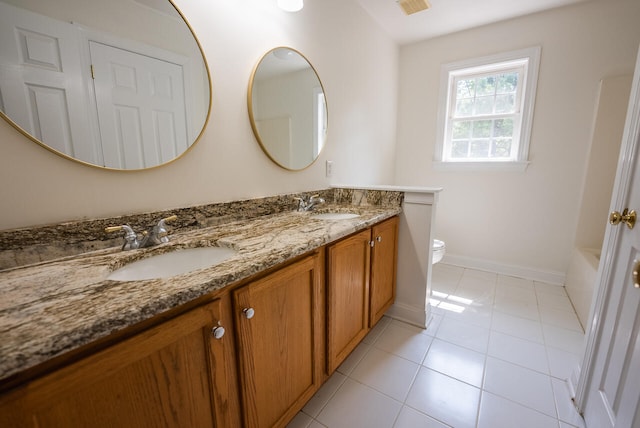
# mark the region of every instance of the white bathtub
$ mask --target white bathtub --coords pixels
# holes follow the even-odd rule
[[[600,249],[574,248],[567,274],[565,286],[568,295],[575,309],[582,326],[586,331],[590,308],[594,292],[600,256]]]

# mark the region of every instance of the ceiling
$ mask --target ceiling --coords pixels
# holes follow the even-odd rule
[[[407,16],[395,0],[353,0],[364,8],[395,41],[401,45],[500,21],[545,10],[591,0],[440,0],[429,0],[431,7],[426,10]]]
[[[156,10],[157,11],[173,17],[181,18],[176,12],[176,10],[173,5],[169,2],[165,0],[133,0],[134,2],[139,3]]]

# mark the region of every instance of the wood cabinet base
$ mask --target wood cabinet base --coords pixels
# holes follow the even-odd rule
[[[130,427],[153,426],[176,427],[224,427],[237,425],[238,404],[229,388],[234,389],[233,365],[225,367],[220,363],[234,357],[231,351],[225,348],[233,342],[232,333],[216,341],[211,335],[211,329],[223,319],[223,302],[219,299],[204,305],[82,360],[36,380],[0,398],[0,427]]]
[[[234,309],[237,327],[238,351],[245,424],[246,428],[261,427],[278,427],[286,425],[319,388],[323,381],[324,347],[324,287],[323,262],[320,254],[314,254],[234,291]]]

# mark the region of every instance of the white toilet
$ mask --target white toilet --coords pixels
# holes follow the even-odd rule
[[[435,239],[433,241],[433,249],[432,264],[435,264],[441,261],[445,254],[445,245],[444,241],[443,241]]]

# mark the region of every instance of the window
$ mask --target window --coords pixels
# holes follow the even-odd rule
[[[478,59],[447,64],[442,67],[440,106],[438,125],[438,145],[436,149],[436,160],[442,163],[493,166],[502,164],[526,166],[540,52],[540,48],[532,48]]]

